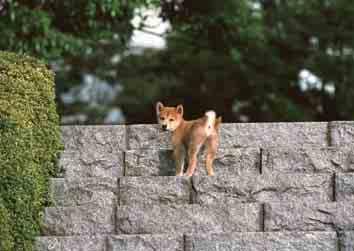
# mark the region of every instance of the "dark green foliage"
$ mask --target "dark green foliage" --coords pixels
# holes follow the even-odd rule
[[[130,36],[132,29],[130,22],[135,6],[142,1],[136,0],[125,1],[119,0],[94,0],[88,1],[84,0],[68,1],[9,0],[0,3],[0,18],[1,16],[0,29],[2,32],[2,36],[0,40],[0,49],[4,49],[17,52],[24,52],[49,59],[59,59],[63,57],[78,55],[86,55],[91,54],[98,48],[100,44],[114,43],[119,47],[124,47],[126,41]]]
[[[124,87],[115,103],[93,108],[85,103],[77,102],[67,105],[59,101],[60,114],[67,115],[82,113],[89,117],[89,123],[101,123],[112,106],[121,106],[128,123],[155,121],[153,105],[157,100],[167,101],[171,104],[184,103],[187,107],[187,117],[198,116],[207,109],[215,109],[224,117],[224,121],[289,121],[312,120],[350,120],[354,118],[354,86],[352,82],[354,75],[354,2],[349,0],[305,0],[293,1],[267,0],[195,0],[191,1],[169,0],[143,0],[37,1],[10,0],[0,2],[0,29],[2,33],[0,40],[0,49],[25,52],[45,58],[59,66],[56,79],[58,96],[81,83],[83,74],[90,73],[113,84],[119,83]],[[153,6],[161,11],[161,16],[172,24],[172,31],[164,35],[167,39],[167,49],[156,52],[147,51],[142,55],[122,54],[132,34],[133,28],[131,21],[135,9]],[[303,88],[299,85],[299,73],[305,68],[319,78],[322,85]],[[116,53],[123,57],[119,64],[111,60]]]
[[[48,201],[48,186],[49,178],[56,173],[55,161],[61,148],[59,121],[54,100],[54,74],[48,70],[44,64],[32,58],[5,52],[0,52],[0,176],[0,212],[3,216],[1,220],[5,227],[1,227],[0,242],[1,250],[14,250],[18,251],[25,250],[32,250],[34,236],[39,235],[41,216],[43,210]]]
[[[0,250],[5,250],[5,251],[9,250],[13,250],[14,246],[14,239],[12,234],[11,233],[11,224],[10,226],[11,219],[8,211],[2,199],[0,197],[0,227],[1,225],[0,232]]]
[[[183,103],[187,106],[186,112],[189,117],[198,116],[207,109],[214,108],[229,122],[247,119],[251,121],[350,120],[354,118],[354,87],[353,83],[354,73],[354,2],[346,0],[320,0],[298,1],[258,0],[226,0],[221,2],[217,0],[173,1],[164,0],[159,3],[162,7],[161,15],[172,23],[173,31],[167,36],[168,45],[167,49],[154,54],[148,53],[140,57],[135,55],[125,58],[117,68],[118,75],[126,88],[117,100],[123,107],[129,122],[150,122],[156,120],[151,108],[153,103],[158,99],[172,104]],[[300,79],[299,74],[305,68],[319,78],[321,85],[304,88],[299,84]],[[126,101],[140,100],[140,104],[132,105]],[[168,85],[171,81],[178,84]],[[139,84],[138,78],[143,79]]]

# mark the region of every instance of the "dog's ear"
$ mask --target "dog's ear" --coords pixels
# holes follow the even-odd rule
[[[184,109],[183,110],[183,105],[179,104],[181,105],[178,105],[176,109],[178,111],[176,112],[180,114],[183,115]]]
[[[164,106],[161,102],[157,102],[156,105],[156,113],[159,114],[164,107]]]

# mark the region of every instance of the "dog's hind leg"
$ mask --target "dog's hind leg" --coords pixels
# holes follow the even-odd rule
[[[206,154],[207,152],[206,159],[206,167],[208,175],[209,176],[214,176],[213,163],[216,156],[218,145],[218,139],[217,135],[212,135],[211,137],[207,139],[206,144]]]
[[[194,174],[197,164],[197,159],[198,153],[200,149],[203,144],[203,142],[199,142],[196,144],[190,144],[188,148],[188,168],[186,174],[187,176],[191,176]]]

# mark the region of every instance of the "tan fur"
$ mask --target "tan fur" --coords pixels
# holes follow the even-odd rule
[[[186,156],[188,157],[188,168],[186,174],[188,176],[192,176],[196,168],[197,162],[197,155],[202,146],[205,145],[207,154],[206,159],[206,167],[208,175],[210,176],[214,175],[213,166],[213,162],[215,158],[219,140],[219,129],[221,122],[221,117],[215,118],[215,113],[212,111],[207,112],[206,115],[201,118],[195,120],[187,121],[183,119],[183,106],[179,105],[176,107],[165,107],[160,101],[156,105],[156,110],[158,122],[164,130],[173,131],[172,140],[174,154],[173,154],[176,164],[176,176],[182,176],[183,174],[184,161]]]

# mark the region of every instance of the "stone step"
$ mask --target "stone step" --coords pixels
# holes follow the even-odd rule
[[[116,215],[117,219],[116,224],[117,227],[116,232],[119,234],[168,234],[199,233],[214,232],[218,233],[225,232],[237,232],[262,231],[262,204],[229,204],[207,205],[160,205],[146,204],[140,205],[118,206]]]
[[[256,251],[334,251],[339,251],[337,236],[336,232],[267,232],[269,233],[257,232],[251,233],[247,233],[231,233],[219,234],[187,235],[186,240],[186,246],[185,251],[206,251],[233,250]]]
[[[308,122],[286,123],[223,123],[220,130],[220,148],[239,147],[256,147],[256,148],[273,146],[280,147],[286,146],[291,147],[316,146],[342,146],[349,145],[354,143],[354,122],[350,121],[335,121],[331,122]],[[133,125],[127,126],[123,125],[107,126],[62,126],[62,140],[67,151],[74,152],[85,150],[89,152],[113,152],[118,150],[135,149],[171,149],[170,133],[162,132],[159,126],[155,124],[146,124],[144,125]]]
[[[82,235],[78,236],[45,236],[37,237],[35,242],[35,246],[37,251],[107,251],[106,246],[106,236],[100,235]]]
[[[104,153],[114,153],[114,152],[126,150],[126,145],[127,140],[126,131],[126,125],[117,125],[111,126],[101,125],[97,126],[88,125],[84,126],[61,126],[62,138],[62,142],[63,140],[65,150],[69,152],[86,152],[93,153],[97,152]]]
[[[111,202],[107,201],[109,203],[91,203],[83,206],[65,207],[51,207],[45,208],[42,230],[44,235],[64,236],[69,235],[80,235],[103,234],[110,234],[114,233],[115,225],[115,219],[114,215],[115,207]]]
[[[264,207],[264,225],[265,231],[341,231],[350,231],[354,230],[354,202],[341,202],[319,203],[313,203],[309,202],[305,203],[298,203],[267,203]]]
[[[168,235],[164,234],[154,235],[93,235],[71,236],[60,237],[54,236],[38,237],[36,240],[36,247],[38,251],[139,251],[220,251],[233,250],[256,251],[310,251],[350,251],[354,250],[354,232],[345,232],[339,233],[339,239],[336,232],[248,232],[240,233],[238,232],[217,234],[213,233],[185,235]]]
[[[244,176],[214,176],[216,177],[199,176],[193,177],[193,203],[204,204],[242,203],[257,202],[305,201],[328,202],[333,201],[334,180],[332,174],[289,174],[277,173],[279,174],[264,175],[252,176],[254,175]]]
[[[277,172],[293,173],[298,172],[304,173],[333,172],[354,172],[354,152],[353,148],[345,147],[313,147],[309,148],[266,148],[262,150],[262,173]]]
[[[56,178],[51,180],[50,190],[51,192],[51,196],[56,206],[76,206],[85,205],[91,203],[101,203],[114,205],[116,203],[118,194],[118,184],[117,179],[103,178],[82,178],[72,179]]]
[[[156,235],[116,235],[108,236],[107,245],[107,251],[184,251],[184,240],[183,235],[172,235],[162,234]]]
[[[92,235],[70,236],[48,236],[38,237],[36,240],[36,247],[38,251],[184,251],[184,239],[183,235],[172,236],[174,235],[159,234],[161,235]]]
[[[354,249],[354,231],[343,231],[345,232],[340,232],[339,235],[340,251],[353,251]]]
[[[328,131],[329,127],[327,122],[299,122],[297,123],[222,123],[220,131],[220,148],[249,147],[257,147],[255,148],[275,146],[277,147],[286,146],[294,147],[299,146],[322,146],[324,147],[329,145],[328,138]],[[129,125],[127,129],[128,149],[171,149],[170,133],[162,132],[161,128],[157,125]],[[333,125],[337,131],[341,127],[341,123]],[[353,137],[350,138],[353,142]]]
[[[143,150],[130,150],[125,152],[125,176],[174,176],[176,172],[175,163],[173,159],[171,150]],[[219,149],[214,163],[214,167],[215,175],[226,174],[236,174],[240,175],[245,174],[253,174],[255,175],[260,173],[260,148],[234,148],[232,149]],[[198,158],[198,162],[195,175],[205,175],[207,174],[205,166],[205,151],[203,151]]]
[[[84,177],[113,178],[119,177],[124,175],[124,151],[108,152],[98,152],[80,151],[72,152],[65,150],[61,155],[59,161],[59,166],[62,172],[62,176],[67,178],[74,179]]]
[[[354,141],[354,122],[352,121],[331,121],[333,122],[329,122],[329,135],[330,145],[333,146],[344,146],[353,145]]]
[[[335,197],[337,201],[353,201],[354,203],[354,173],[344,173],[340,174],[336,174],[335,185],[335,190],[336,192]]]
[[[191,179],[184,177],[123,177],[119,179],[120,201],[120,205],[155,204],[187,204],[191,203],[200,204],[246,203],[260,202],[297,201],[305,201],[328,202],[333,201],[334,189],[334,182],[333,175],[329,174],[280,174],[271,175],[243,176],[226,176],[228,175],[210,177],[204,176],[196,176]]]
[[[123,177],[119,179],[119,199],[120,205],[152,204],[189,204],[191,195],[191,179],[186,177],[170,177]]]

